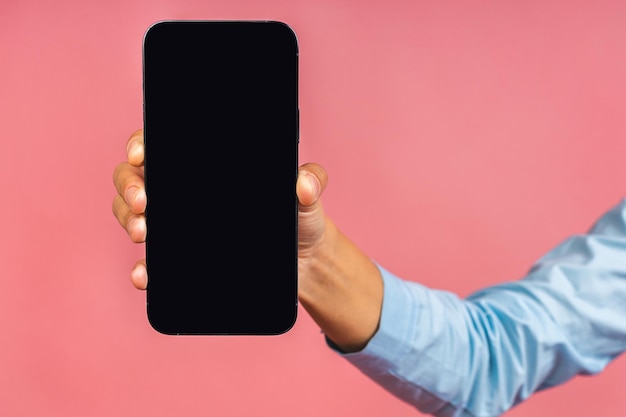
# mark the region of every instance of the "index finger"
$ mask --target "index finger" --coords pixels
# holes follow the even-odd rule
[[[132,134],[128,140],[126,148],[127,154],[127,159],[130,164],[137,167],[140,167],[144,165],[144,140],[143,129],[139,129]]]

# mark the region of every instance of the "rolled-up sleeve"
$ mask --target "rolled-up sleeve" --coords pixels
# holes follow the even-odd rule
[[[362,352],[341,354],[363,372],[392,393],[423,412],[437,416],[498,416],[537,391],[563,383],[576,375],[598,373],[612,360],[626,350],[626,199],[597,221],[587,234],[571,236],[535,263],[525,278],[483,289],[464,299],[449,292],[435,290],[397,277],[379,266],[384,284],[383,306],[379,329]]]

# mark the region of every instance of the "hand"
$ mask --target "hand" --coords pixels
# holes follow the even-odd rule
[[[113,201],[113,212],[119,223],[127,232],[133,242],[138,243],[145,242],[147,231],[146,223],[144,214],[147,203],[144,182],[144,157],[143,130],[138,130],[131,135],[127,142],[126,148],[128,161],[119,163],[115,168],[113,178],[117,193]],[[144,290],[147,286],[147,274],[145,258],[137,261],[131,273],[131,281],[136,288]]]
[[[383,291],[382,280],[378,269],[374,263],[347,238],[324,213],[320,198],[327,184],[328,178],[325,168],[313,162],[300,166],[296,186],[298,202],[298,297],[303,306],[324,332],[337,346],[346,352],[362,349],[377,330],[381,312]],[[127,161],[119,164],[115,167],[113,179],[117,193],[113,202],[113,213],[133,242],[140,243],[145,242],[147,230],[144,214],[147,202],[144,183],[144,159],[143,130],[137,130],[127,141]],[[139,259],[131,271],[131,282],[137,289],[146,290],[148,279],[145,259]]]
[[[143,130],[138,130],[131,135],[127,142],[127,161],[119,164],[115,167],[113,179],[117,192],[113,202],[113,212],[119,223],[127,232],[133,242],[138,243],[145,242],[147,231],[144,213],[146,208],[147,201],[144,184],[144,151]],[[323,237],[326,221],[319,198],[327,183],[327,173],[319,164],[305,164],[300,167],[296,188],[299,204],[298,226],[299,236],[299,274],[306,274],[305,269],[300,266],[308,264],[308,260],[314,255]],[[147,286],[147,274],[145,259],[139,259],[131,272],[131,281],[136,288],[144,290]]]

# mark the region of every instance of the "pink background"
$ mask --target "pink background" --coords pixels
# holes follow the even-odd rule
[[[0,7],[0,405],[1,416],[387,416],[416,415],[412,408],[391,396],[326,347],[318,328],[302,310],[293,331],[278,337],[166,337],[150,329],[145,316],[145,293],[132,288],[128,276],[134,261],[142,256],[143,246],[132,244],[111,213],[113,167],[125,157],[125,139],[142,124],[141,43],[145,28],[160,19],[271,19],[287,21],[298,34],[301,51],[301,162],[316,161],[328,168],[331,181],[324,198],[328,213],[369,255],[400,276],[464,295],[483,286],[523,276],[535,260],[570,234],[584,232],[603,211],[624,197],[624,160],[626,153],[626,3],[617,1],[436,2],[414,1],[200,1],[184,0],[34,1],[2,0]],[[559,388],[543,392],[510,412],[509,416],[624,416],[626,408],[623,392],[626,363],[621,357],[599,376],[579,378]]]

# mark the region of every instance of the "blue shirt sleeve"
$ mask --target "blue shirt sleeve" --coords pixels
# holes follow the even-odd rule
[[[430,289],[416,283],[399,279],[379,266],[384,282],[383,308],[379,329],[362,352],[341,354],[363,372],[396,396],[423,412],[437,416],[498,416],[539,390],[558,385],[577,375],[598,373],[613,359],[626,350],[626,200],[622,200],[617,206],[600,218],[587,234],[570,237],[536,262],[524,279],[490,287],[462,299],[452,293]]]

